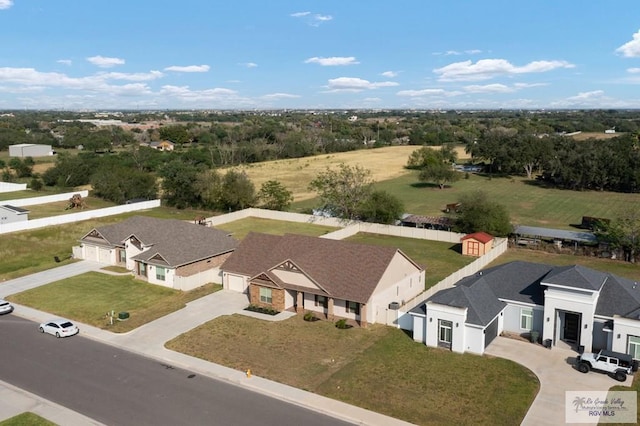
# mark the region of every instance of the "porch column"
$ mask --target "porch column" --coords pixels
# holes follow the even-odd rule
[[[333,321],[334,317],[334,300],[333,298],[329,298],[328,301],[327,318],[329,321]]]
[[[367,321],[367,305],[365,304],[360,304],[360,325],[362,328],[366,328],[368,324]]]
[[[299,291],[298,291],[296,295],[296,312],[298,313],[302,313],[304,310],[303,306],[304,300],[304,293]]]

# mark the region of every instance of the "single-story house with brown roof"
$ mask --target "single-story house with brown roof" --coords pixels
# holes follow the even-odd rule
[[[462,248],[462,253],[463,255],[479,257],[489,252],[492,248],[494,237],[484,232],[474,232],[476,233],[468,234],[461,238]]]
[[[293,310],[300,312],[310,311],[325,315],[330,321],[336,317],[356,320],[363,324],[380,322],[385,323],[389,305],[394,302],[402,304],[424,291],[425,270],[397,248],[360,244],[344,241],[290,234],[279,236],[252,232],[248,234],[221,267],[225,289],[248,293],[251,304],[270,307],[280,311]]]
[[[224,231],[174,219],[159,219],[150,217],[136,216],[119,223],[92,229],[80,239],[80,248],[81,258],[100,262],[110,265],[121,266],[133,272],[136,277],[150,283],[183,290],[191,289],[212,282],[220,282],[218,267],[224,262],[238,245],[238,241]]]

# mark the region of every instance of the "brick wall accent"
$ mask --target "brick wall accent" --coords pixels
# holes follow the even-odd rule
[[[175,272],[176,276],[186,277],[208,270],[218,267],[233,253],[231,252],[200,261],[181,266],[177,268]]]
[[[249,284],[249,294],[250,304],[258,306],[270,307],[279,311],[285,311],[285,290],[276,288],[266,287],[264,288],[271,288],[272,292],[272,302],[271,304],[260,302],[260,286],[253,284]]]

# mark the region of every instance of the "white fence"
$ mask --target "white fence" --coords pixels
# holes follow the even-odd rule
[[[173,288],[178,290],[187,291],[195,289],[208,283],[222,284],[222,271],[218,268],[213,268],[215,269],[200,272],[186,277],[174,276],[174,281]]]
[[[61,201],[66,201],[70,199],[74,194],[79,194],[83,197],[87,197],[89,191],[85,190],[80,191],[58,194],[20,199],[18,199],[3,201],[2,203],[6,205],[10,205],[16,207],[22,207],[26,206],[44,204]]]
[[[14,192],[19,191],[26,190],[27,188],[27,184],[20,184],[4,182],[0,182],[0,193]]]
[[[44,218],[6,224],[0,224],[0,234],[40,228],[52,225],[57,225],[103,217],[124,213],[155,208],[160,206],[160,200],[151,200],[136,203],[74,213],[63,215]]]

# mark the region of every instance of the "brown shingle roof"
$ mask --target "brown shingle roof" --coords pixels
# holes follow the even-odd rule
[[[146,246],[153,246],[136,256],[136,260],[148,261],[153,257],[159,254],[169,267],[176,267],[232,251],[237,247],[238,241],[224,231],[173,219],[162,219],[140,216],[135,216],[116,224],[95,228],[112,246],[120,246],[129,236],[134,236]],[[94,241],[88,234],[83,237],[82,241]]]
[[[251,232],[244,238],[234,253],[226,260],[221,269],[226,272],[237,273],[252,277],[268,271],[286,260],[291,260],[308,276],[331,296],[338,299],[364,303],[368,301],[394,256],[399,253],[407,257],[396,248],[361,244],[349,242],[290,234],[279,236]],[[421,269],[416,264],[416,269]]]

